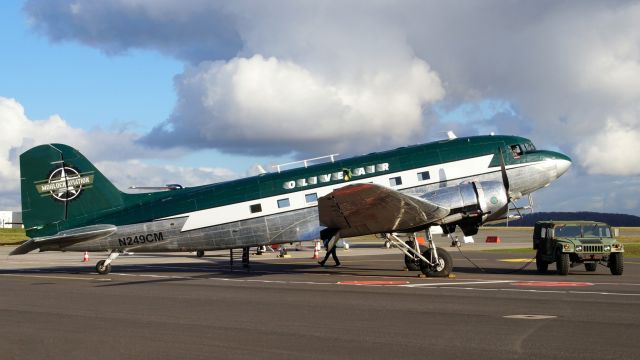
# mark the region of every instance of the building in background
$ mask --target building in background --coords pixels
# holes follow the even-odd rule
[[[21,212],[11,211],[0,211],[0,228],[22,228],[23,226],[22,221],[22,217]]]

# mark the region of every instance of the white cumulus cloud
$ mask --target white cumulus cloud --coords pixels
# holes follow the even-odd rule
[[[332,151],[363,150],[386,143],[399,144],[409,142],[422,128],[422,111],[423,107],[444,97],[444,90],[438,75],[422,60],[412,59],[400,67],[355,74],[349,79],[335,79],[315,73],[293,62],[256,55],[250,58],[235,58],[228,62],[206,62],[191,68],[175,79],[180,101],[172,117],[152,132],[148,138],[154,142],[181,144],[187,138],[192,145],[249,153],[288,152],[292,149],[321,152],[329,147]]]
[[[600,131],[596,131],[583,142],[577,145],[577,152],[581,154],[579,158],[583,166],[592,174],[640,175],[640,152],[636,150],[640,141],[640,126],[625,125],[614,119],[608,119],[607,122]]]
[[[90,130],[80,129],[72,127],[56,114],[44,120],[32,120],[28,118],[22,105],[14,99],[0,97],[0,123],[2,127],[0,134],[0,195],[3,199],[0,203],[4,208],[19,208],[20,170],[19,155],[34,146],[49,143],[63,143],[73,146],[81,152],[111,179],[119,187],[124,189],[132,185],[143,185],[161,186],[170,183],[179,183],[185,186],[191,186],[227,180],[238,176],[228,169],[204,167],[197,168],[150,164],[144,161],[155,157],[161,159],[166,158],[175,159],[175,154],[169,152],[146,148],[136,142],[137,135],[124,132],[112,132],[98,129]]]

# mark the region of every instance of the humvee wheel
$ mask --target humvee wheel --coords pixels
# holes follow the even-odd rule
[[[101,260],[99,261],[98,261],[95,268],[97,273],[103,275],[105,275],[109,273],[111,269],[111,264],[104,266],[105,260]]]
[[[622,275],[624,267],[623,253],[611,253],[609,260],[609,264],[610,271],[612,275]]]
[[[432,277],[448,277],[452,270],[452,265],[453,261],[451,255],[445,250],[441,248],[437,248],[438,259],[438,263],[432,266],[422,261],[420,263],[420,270],[426,275]],[[428,248],[422,255],[427,259],[431,260],[431,254],[433,250],[432,248]]]
[[[411,256],[405,254],[404,257],[404,261],[406,266],[408,270],[413,271],[419,271],[421,270],[420,265],[421,260],[417,257]],[[407,246],[408,246],[413,249],[415,245],[413,241],[410,240],[405,242]],[[419,245],[419,246],[420,253],[424,253],[425,247]]]
[[[545,273],[548,271],[548,267],[549,263],[546,261],[542,259],[542,255],[539,250],[536,253],[536,267],[538,272],[541,273]]]
[[[591,272],[596,271],[597,265],[597,263],[584,263],[586,271]]]
[[[556,262],[557,271],[558,275],[567,275],[569,271],[570,263],[570,258],[568,253],[559,253]]]

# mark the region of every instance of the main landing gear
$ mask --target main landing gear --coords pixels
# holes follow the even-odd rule
[[[424,274],[431,277],[448,277],[453,268],[453,263],[451,255],[444,249],[436,247],[429,229],[426,230],[426,246],[421,245],[415,240],[415,236],[412,235],[410,240],[405,242],[400,239],[394,234],[385,234],[386,241],[401,251],[405,254],[404,260],[408,270],[413,271],[419,270]]]
[[[105,275],[111,272],[111,262],[117,258],[121,253],[118,251],[113,251],[106,260],[102,260],[98,261],[95,268],[98,274]]]

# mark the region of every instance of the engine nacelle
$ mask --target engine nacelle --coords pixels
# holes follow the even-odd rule
[[[447,208],[451,210],[448,216],[441,220],[441,224],[446,233],[451,232],[452,226],[458,225],[466,236],[471,236],[476,234],[480,225],[488,221],[499,219],[507,214],[508,206],[508,197],[504,186],[502,183],[494,181],[476,182],[462,184],[455,186],[447,187],[426,193],[421,197],[440,206]]]

